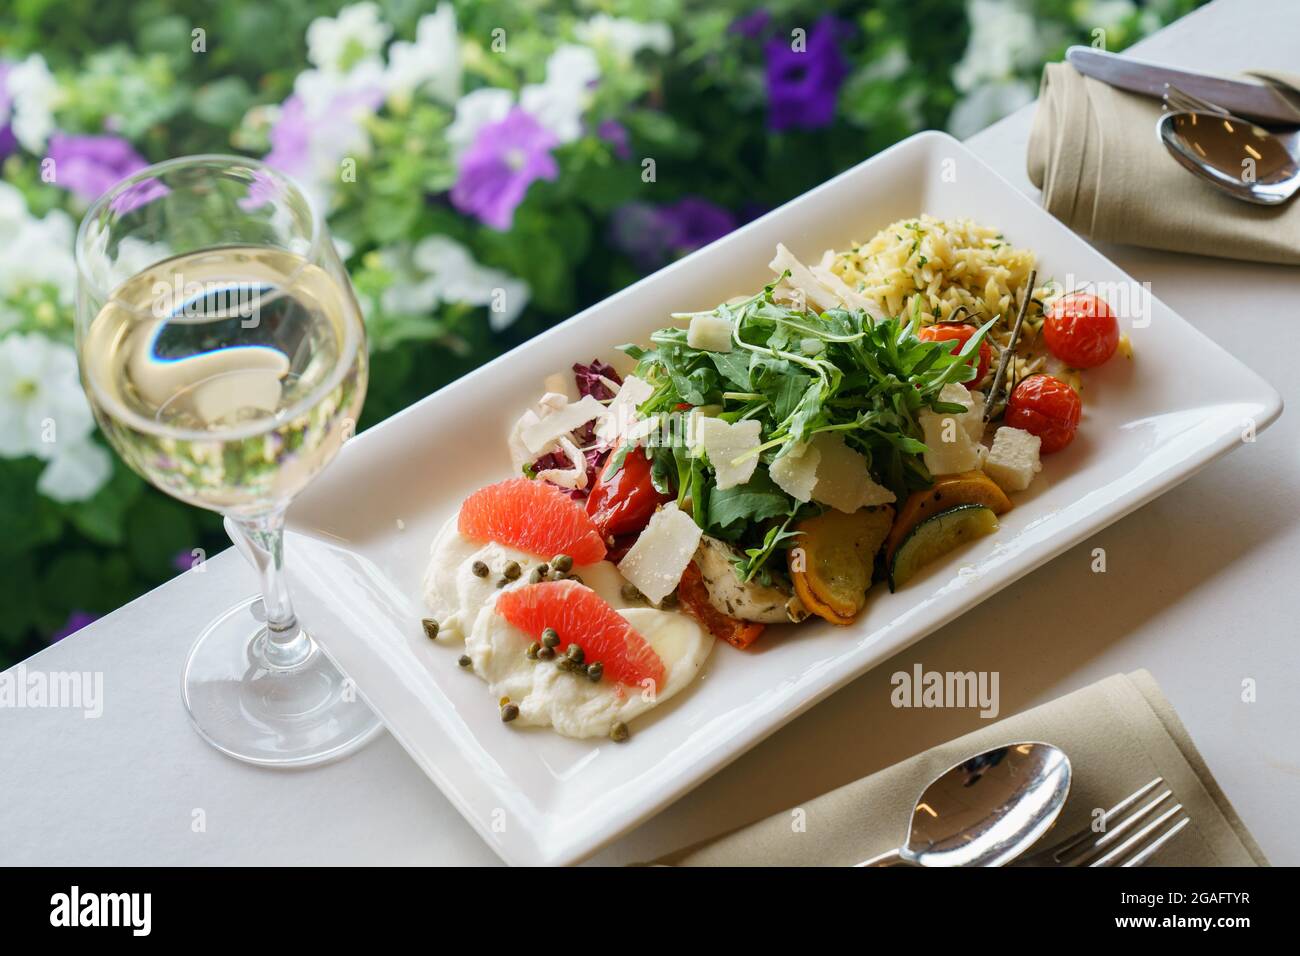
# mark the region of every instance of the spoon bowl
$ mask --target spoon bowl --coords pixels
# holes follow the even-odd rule
[[[858,866],[916,865],[929,867],[1002,866],[1023,853],[1051,828],[1064,805],[1071,785],[1071,764],[1065,753],[1055,746],[1039,742],[1020,742],[998,747],[957,764],[935,778],[918,798],[912,815],[909,836],[902,847],[864,862]]]
[[[1165,113],[1157,123],[1157,136],[1176,161],[1219,189],[1238,199],[1260,205],[1275,205],[1288,201],[1300,187],[1300,166],[1279,137],[1260,127],[1234,116],[1190,110]]]

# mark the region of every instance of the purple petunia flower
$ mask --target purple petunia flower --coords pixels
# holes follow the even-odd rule
[[[615,156],[621,160],[626,160],[631,156],[630,138],[627,128],[621,123],[613,119],[605,119],[599,123],[596,132],[598,137],[611,146]]]
[[[615,245],[627,254],[639,268],[647,271],[660,265],[671,256],[683,255],[708,244],[734,230],[737,224],[734,216],[726,209],[701,197],[689,196],[660,207],[653,207],[643,203],[628,203],[616,209],[612,223],[612,239]]]
[[[13,65],[7,62],[0,62],[0,116],[6,117],[3,126],[0,126],[0,161],[16,150],[17,142],[12,130],[10,111],[12,106],[12,98],[7,89],[7,77]]]
[[[750,13],[737,18],[728,26],[728,32],[746,37],[751,40],[758,39],[767,29],[772,19],[769,11],[763,8],[758,8]]]
[[[787,36],[775,36],[765,44],[769,128],[778,131],[794,128],[814,129],[829,125],[834,119],[839,89],[850,70],[839,49],[838,39],[851,30],[851,25],[830,15],[820,17],[809,32],[803,49],[795,49]]]
[[[348,151],[356,141],[362,118],[376,111],[384,101],[385,93],[378,87],[367,86],[336,92],[328,102],[312,109],[300,94],[291,94],[281,105],[278,116],[267,135],[271,148],[262,161],[283,172],[309,182],[316,178],[321,166],[332,165]]]
[[[99,615],[79,610],[73,610],[62,628],[50,636],[50,642],[54,643],[65,638],[98,619]]]
[[[503,231],[511,227],[514,214],[533,182],[539,179],[554,180],[558,175],[558,165],[549,151],[559,143],[557,137],[521,108],[515,106],[503,120],[483,126],[461,160],[459,176],[451,192],[452,205],[463,213],[472,215],[488,226]]]
[[[147,163],[124,138],[108,135],[75,135],[56,133],[49,140],[48,157],[54,164],[56,183],[87,202],[92,202],[122,179],[145,167]]]

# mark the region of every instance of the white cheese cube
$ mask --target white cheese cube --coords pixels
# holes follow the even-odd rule
[[[731,424],[720,418],[706,417],[698,421],[700,442],[716,473],[717,487],[723,490],[745,483],[752,475],[758,464],[758,454],[745,454],[757,448],[761,441],[761,424],[754,418]]]
[[[818,452],[817,480],[812,492],[812,499],[846,513],[853,513],[864,507],[888,503],[897,500],[892,492],[876,483],[870,476],[865,457],[848,447],[840,433],[823,432],[816,435],[811,444],[812,449]]]
[[[729,320],[723,316],[714,313],[693,315],[688,328],[687,343],[690,347],[702,350],[716,352],[730,352],[733,346],[732,333],[732,326]]]
[[[1024,430],[1004,425],[997,430],[993,444],[983,464],[984,473],[1006,492],[1023,491],[1029,486],[1035,474],[1041,470],[1040,453],[1041,441],[1039,437]]]
[[[651,601],[657,604],[676,588],[685,569],[692,559],[699,544],[702,532],[693,519],[679,509],[675,502],[671,502],[654,514],[618,567],[623,576]]]
[[[807,443],[798,443],[770,465],[769,473],[775,484],[798,501],[806,503],[810,500],[817,482],[817,473],[821,458],[820,450]]]

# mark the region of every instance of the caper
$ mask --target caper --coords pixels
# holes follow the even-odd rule
[[[458,664],[463,668],[469,668],[472,664],[471,658],[467,655],[461,655],[458,660]]]
[[[543,575],[538,568],[533,568],[529,576],[529,582],[533,584],[540,583],[543,579]]]
[[[570,643],[566,649],[566,656],[576,664],[580,665],[584,663],[584,651],[577,643]]]
[[[496,583],[496,587],[499,589],[504,587],[510,583],[508,578],[502,577]]]
[[[554,648],[543,645],[538,651],[537,656],[539,660],[548,661],[554,659],[556,655]]]
[[[531,642],[526,651],[526,656],[532,660],[537,660],[541,646],[538,642]]]
[[[422,620],[422,625],[424,632],[428,638],[432,640],[437,638],[439,631],[439,623],[435,620],[426,618]]]
[[[565,575],[565,580],[571,580],[581,585],[585,583],[583,579],[579,575],[575,573],[570,573]]]
[[[612,741],[621,743],[625,741],[629,738],[630,734],[628,727],[624,722],[619,721],[614,724],[610,731],[609,736]]]
[[[521,572],[521,568],[518,562],[514,561],[507,562],[502,571],[503,576],[509,580],[514,580],[520,577]]]
[[[573,561],[572,557],[565,554],[560,554],[553,557],[550,563],[555,570],[561,573],[567,573],[573,568]]]
[[[586,674],[589,679],[594,682],[599,682],[603,676],[603,664],[599,661],[589,664],[586,668]]]
[[[630,602],[638,602],[644,600],[644,597],[636,586],[629,582],[622,584],[621,593],[624,599]]]
[[[560,642],[559,636],[556,630],[550,627],[546,627],[541,634],[541,640],[542,644],[549,648],[556,648]]]
[[[519,707],[511,702],[501,708],[501,718],[503,722],[509,722],[515,720],[519,715]]]
[[[556,667],[565,672],[573,672],[577,666],[576,662],[570,658],[562,656],[556,660]]]
[[[488,577],[489,571],[487,564],[480,560],[475,560],[472,565],[472,573],[478,577],[483,578]]]
[[[545,578],[550,572],[550,566],[546,563],[542,563],[535,569],[537,573],[539,573],[541,577]]]

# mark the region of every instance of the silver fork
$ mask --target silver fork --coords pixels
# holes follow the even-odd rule
[[[1105,812],[1101,833],[1087,827],[1048,848],[1025,857],[1013,864],[1017,866],[1077,867],[1131,867],[1141,865],[1192,822],[1179,802],[1166,806],[1173,799],[1172,791],[1167,788],[1139,807],[1143,800],[1164,786],[1163,778],[1159,776]]]

